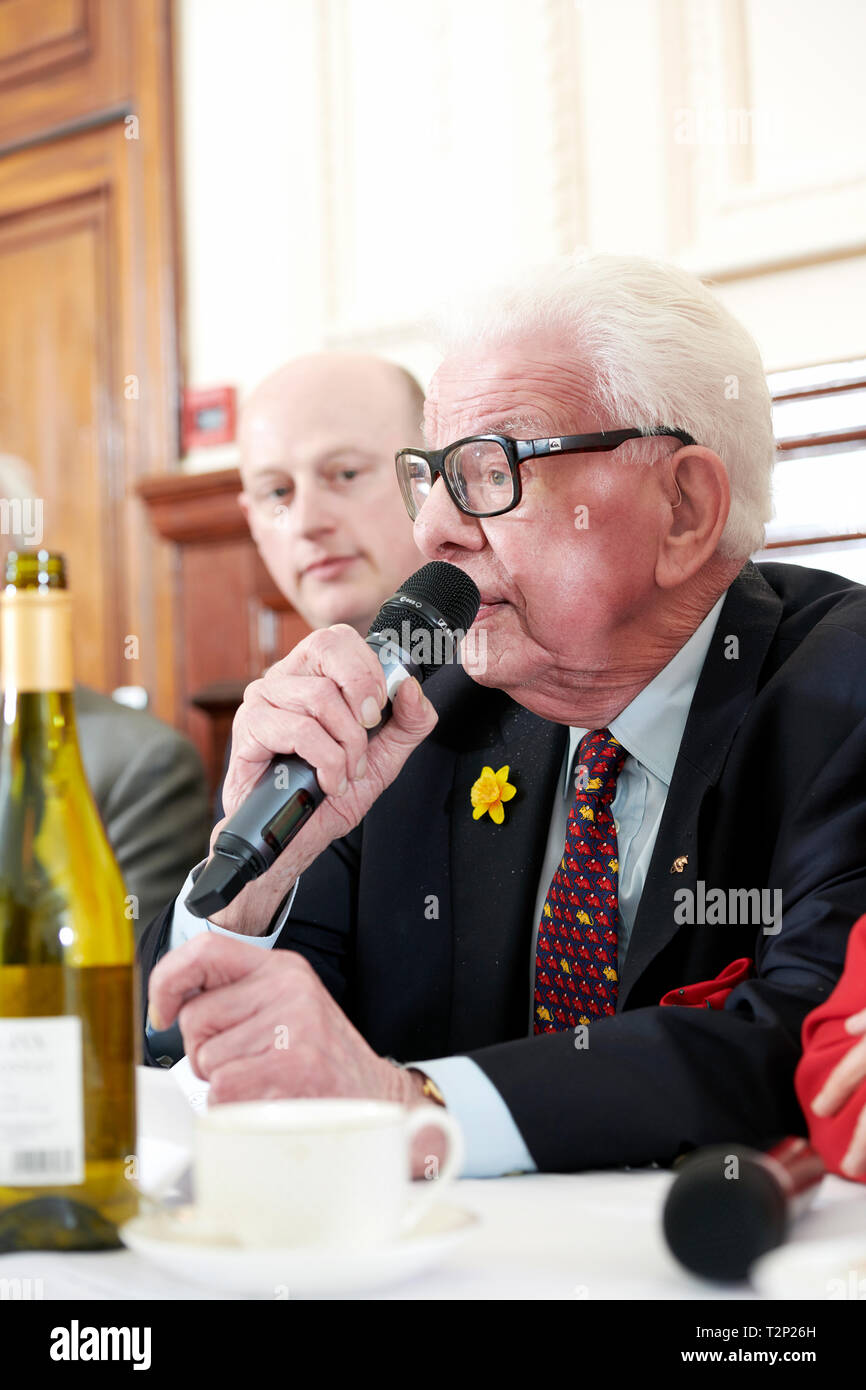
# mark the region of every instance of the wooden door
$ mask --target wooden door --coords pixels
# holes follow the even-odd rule
[[[121,684],[144,684],[156,712],[172,717],[175,710],[169,558],[155,548],[135,485],[140,477],[168,470],[176,463],[178,386],[170,71],[170,12],[159,0],[0,0],[0,451],[20,455],[32,468],[43,505],[44,544],[65,552],[76,600],[76,676],[103,691]]]

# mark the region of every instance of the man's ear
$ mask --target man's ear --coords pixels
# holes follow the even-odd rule
[[[696,574],[716,551],[730,511],[730,487],[726,468],[719,456],[705,446],[686,445],[666,460],[660,460],[655,466],[668,471],[662,527],[660,531],[655,580],[661,588],[674,588]]]

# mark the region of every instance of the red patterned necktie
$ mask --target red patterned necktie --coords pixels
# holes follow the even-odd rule
[[[585,734],[579,745],[574,770],[574,796],[569,812],[563,856],[550,884],[538,932],[534,1000],[534,1033],[558,1031],[591,1022],[593,1018],[615,1013],[618,984],[618,939],[619,925],[617,836],[611,809],[617,779],[628,752],[606,728]]]

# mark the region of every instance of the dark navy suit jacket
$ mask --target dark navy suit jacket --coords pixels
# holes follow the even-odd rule
[[[849,929],[866,905],[866,588],[838,576],[797,566],[747,564],[730,588],[693,699],[624,966],[615,1016],[591,1023],[588,1048],[577,1048],[572,1031],[528,1037],[530,963],[534,906],[568,730],[534,715],[499,691],[478,687],[458,666],[441,669],[424,686],[439,712],[439,723],[353,833],[332,844],[302,876],[293,910],[276,946],[302,952],[375,1051],[400,1060],[469,1054],[501,1092],[539,1169],[564,1171],[617,1165],[667,1164],[695,1145],[737,1141],[759,1145],[807,1129],[792,1086],[804,1016],[830,994],[841,972]],[[759,926],[682,924],[681,888],[697,891],[701,879],[706,888],[781,890],[782,930],[768,934]],[[471,818],[470,789],[484,765],[506,764],[517,790],[502,826]],[[659,1005],[666,992],[712,978],[744,956],[754,960],[753,972],[729,993],[722,1008]],[[144,980],[167,940],[170,907],[149,926],[141,947]]]

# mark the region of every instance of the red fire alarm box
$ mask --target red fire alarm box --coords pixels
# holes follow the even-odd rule
[[[236,389],[233,385],[209,388],[189,388],[183,392],[182,423],[182,441],[184,453],[199,448],[232,442],[236,436]]]

